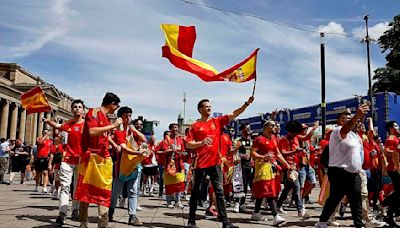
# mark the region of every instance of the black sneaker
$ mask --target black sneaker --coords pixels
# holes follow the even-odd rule
[[[111,222],[113,221],[113,217],[115,209],[116,208],[109,208],[108,215],[108,221]]]
[[[226,228],[238,228],[240,227],[229,222],[227,223],[223,223],[223,226],[221,227]]]
[[[66,221],[66,214],[64,212],[60,212],[58,218],[57,216],[56,223],[57,223],[61,225],[64,225]]]
[[[76,221],[80,220],[79,219],[79,211],[80,210],[77,209],[73,210],[73,211],[71,215],[71,220]]]
[[[188,228],[197,228],[196,223],[193,221],[189,221],[187,227]]]

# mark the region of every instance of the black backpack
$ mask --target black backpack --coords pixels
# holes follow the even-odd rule
[[[320,163],[325,167],[327,168],[329,164],[329,145],[327,145],[322,152],[320,159]]]

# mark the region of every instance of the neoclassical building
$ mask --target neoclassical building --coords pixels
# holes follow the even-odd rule
[[[44,126],[43,122],[39,120],[43,118],[55,118],[59,121],[63,121],[72,118],[70,106],[73,100],[73,98],[62,92],[53,85],[45,82],[40,78],[17,64],[13,63],[0,63],[0,138],[4,138],[14,140],[19,138],[25,141],[29,144],[34,145],[38,136],[41,136]],[[48,100],[52,110],[51,112],[43,113],[26,114],[26,110],[22,108],[21,104],[20,95],[38,85],[42,88]]]

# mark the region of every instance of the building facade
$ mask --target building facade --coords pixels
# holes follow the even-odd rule
[[[42,135],[42,132],[45,127],[41,119],[46,118],[48,119],[52,118],[59,122],[61,122],[72,118],[70,105],[71,106],[73,98],[62,92],[53,85],[48,83],[17,64],[13,63],[0,63],[0,138],[4,138],[13,140],[17,139],[21,139],[31,145],[36,144],[36,138]],[[22,108],[20,98],[21,94],[37,86],[40,86],[45,93],[46,96],[51,107],[51,112],[42,113],[34,113],[27,115],[26,110]]]

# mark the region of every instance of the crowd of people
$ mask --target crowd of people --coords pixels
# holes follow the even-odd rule
[[[399,126],[394,120],[386,123],[388,136],[384,143],[374,130],[372,118],[364,118],[370,109],[368,104],[361,104],[354,115],[348,110],[338,114],[336,128],[328,130],[323,139],[318,142],[313,139],[314,131],[320,126],[317,121],[311,127],[296,121],[288,121],[284,127],[288,133],[281,136],[280,124],[274,120],[274,115],[263,123],[263,131],[256,134],[251,131],[250,124],[241,124],[238,132],[228,124],[239,115],[253,102],[254,97],[250,97],[244,104],[231,113],[211,119],[212,108],[209,100],[203,99],[196,106],[201,117],[181,134],[179,124],[171,123],[159,143],[154,135],[147,137],[143,134],[143,120],[132,118],[133,109],[126,106],[120,107],[120,98],[112,93],[106,93],[100,107],[85,109],[84,101],[74,100],[71,106],[73,118],[61,124],[49,119],[40,120],[53,130],[46,128],[34,147],[25,144],[19,139],[12,141],[1,138],[0,159],[0,183],[13,184],[14,176],[20,171],[22,185],[26,179],[36,179],[35,191],[53,194],[53,199],[59,199],[59,214],[55,221],[61,225],[66,223],[69,201],[72,200],[71,219],[80,222],[80,227],[87,227],[88,207],[93,203],[98,205],[98,227],[106,227],[111,222],[118,205],[124,207],[127,201],[128,225],[143,226],[137,214],[141,209],[138,197],[157,195],[166,202],[166,207],[183,209],[188,203],[189,215],[187,227],[195,228],[197,206],[205,206],[207,215],[217,217],[224,228],[239,227],[231,223],[227,215],[227,207],[237,213],[252,212],[251,221],[269,221],[261,212],[262,206],[269,210],[273,216],[272,225],[277,226],[285,223],[286,207],[293,205],[297,210],[298,219],[305,220],[310,218],[306,205],[316,201],[324,207],[315,227],[341,226],[335,219],[337,212],[341,217],[349,203],[355,227],[399,227],[396,223],[400,217],[400,161]],[[318,183],[321,187],[318,199],[312,199],[311,193]],[[116,112],[117,117],[112,123],[108,115]],[[6,170],[10,170],[9,181],[4,180]]]

